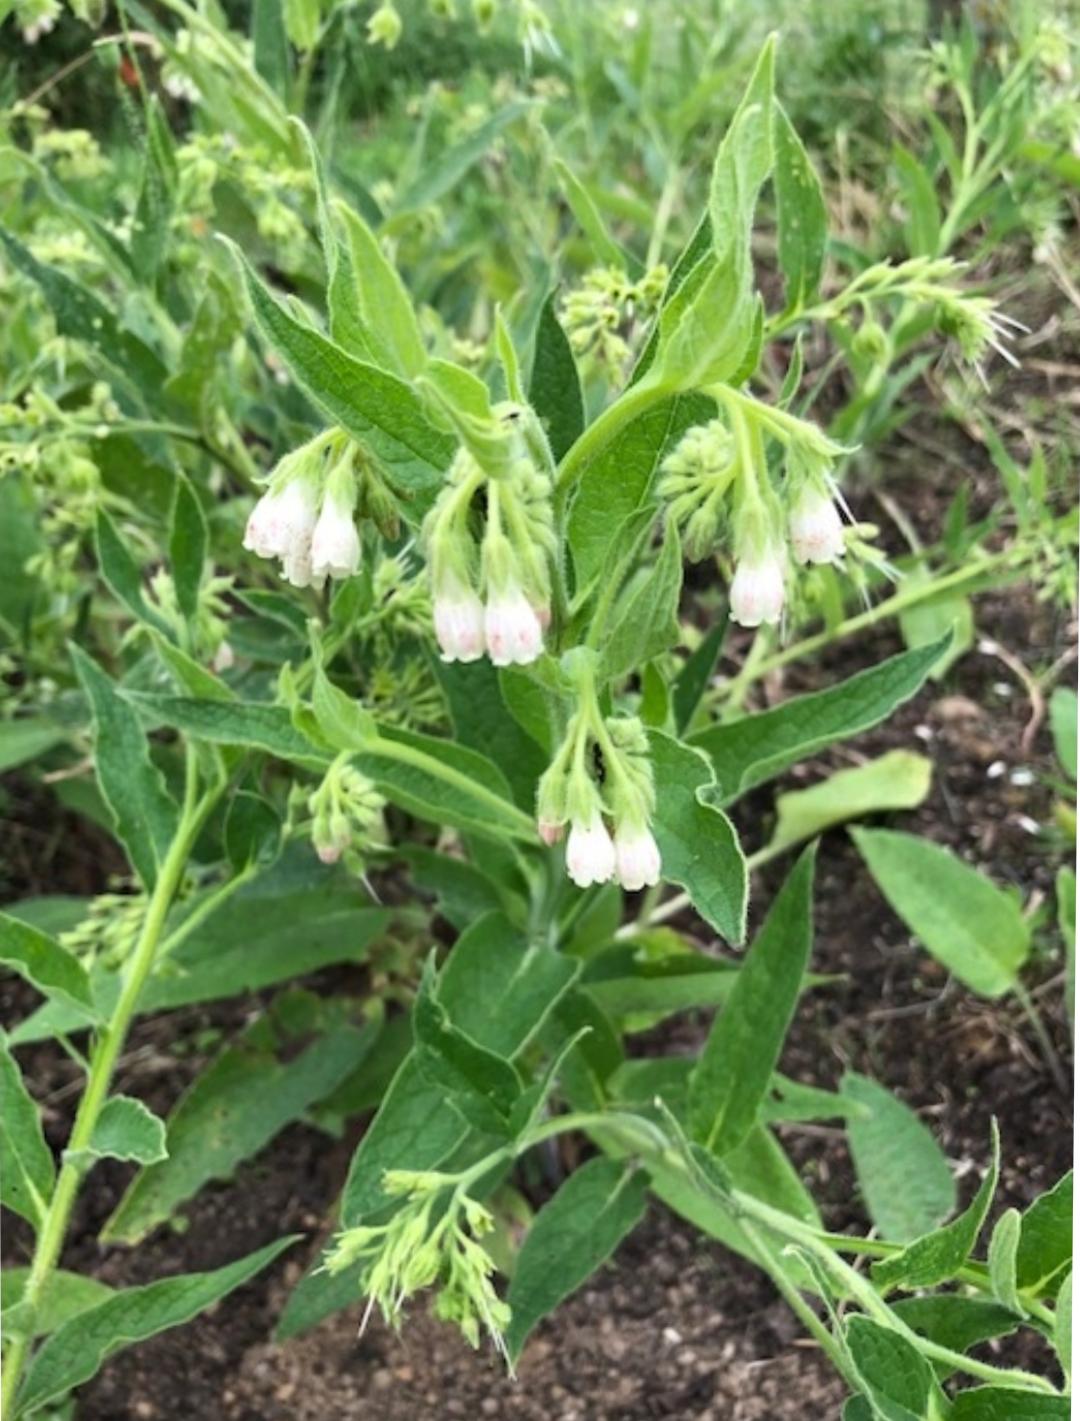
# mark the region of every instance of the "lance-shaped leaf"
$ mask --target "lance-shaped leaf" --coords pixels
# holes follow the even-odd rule
[[[144,341],[121,325],[113,310],[92,291],[56,267],[42,263],[11,233],[0,228],[0,238],[14,267],[37,283],[56,320],[58,333],[86,343],[106,362],[119,381],[129,388],[133,385],[144,397],[148,406],[161,405],[161,393],[168,373],[160,358]]]
[[[950,1421],[1068,1421],[1073,1414],[1071,1398],[1065,1395],[1053,1395],[1014,1387],[978,1386],[965,1389],[957,1393],[950,1412]]]
[[[621,526],[646,500],[662,460],[689,427],[714,417],[715,402],[701,395],[682,395],[657,403],[636,416],[592,458],[580,473],[570,514],[568,535],[579,593],[609,569],[612,550]]]
[[[86,1019],[93,1020],[97,1015],[88,976],[80,961],[71,953],[39,929],[6,914],[0,913],[0,964],[18,973],[46,996],[65,1003]]]
[[[917,835],[887,830],[853,829],[852,836],[884,896],[901,919],[933,955],[974,992],[997,998],[1016,984],[1016,973],[1030,949],[1031,929],[1017,900],[947,849]]]
[[[35,1229],[39,1227],[51,1194],[55,1173],[53,1157],[44,1139],[37,1107],[27,1091],[17,1064],[9,1050],[6,1037],[0,1031],[0,1202],[28,1221]]]
[[[599,673],[601,680],[616,680],[643,666],[645,662],[674,645],[679,638],[678,608],[682,585],[682,556],[680,539],[674,521],[668,520],[660,553],[644,577],[625,594],[602,646]]]
[[[926,757],[908,750],[894,750],[864,764],[838,771],[807,789],[787,792],[778,796],[776,802],[777,821],[767,852],[773,856],[846,820],[891,810],[913,809],[924,801],[930,789],[933,763]]]
[[[904,1243],[930,1232],[955,1209],[956,1187],[947,1160],[933,1137],[915,1113],[876,1081],[849,1071],[842,1080],[842,1092],[866,1108],[863,1114],[847,1120],[848,1138],[863,1199],[871,1218],[886,1237]]]
[[[339,202],[333,206],[345,228],[353,276],[358,292],[360,312],[367,328],[377,338],[389,357],[391,368],[406,378],[414,377],[425,369],[427,357],[419,325],[411,299],[397,270],[386,256],[376,235],[360,215]]]
[[[733,944],[744,940],[747,894],[746,864],[733,826],[718,804],[719,794],[708,762],[701,753],[658,730],[649,736],[657,799],[652,827],[660,849],[663,878],[686,888],[696,910],[715,930]]]
[[[72,646],[71,655],[80,681],[90,703],[94,721],[95,767],[100,790],[113,816],[116,831],[146,888],[152,888],[177,829],[178,811],[161,774],[151,760],[148,745],[134,709],[112,681],[80,648]]]
[[[106,1301],[115,1291],[95,1278],[59,1269],[50,1275],[42,1291],[34,1314],[33,1333],[35,1337],[46,1335],[81,1313]],[[4,1268],[0,1276],[0,1291],[3,1297],[3,1310],[0,1314],[0,1325],[12,1335],[20,1319],[21,1304],[30,1271],[29,1267]]]
[[[775,103],[773,130],[775,157],[773,184],[777,205],[777,236],[779,264],[785,280],[786,309],[793,312],[810,304],[816,296],[823,268],[828,232],[828,216],[820,180],[793,125],[780,105]]]
[[[871,1268],[874,1280],[883,1290],[901,1287],[911,1290],[932,1287],[951,1278],[966,1262],[974,1247],[986,1217],[997,1183],[1000,1158],[1000,1143],[997,1125],[995,1120],[992,1124],[992,1160],[976,1194],[966,1209],[950,1223],[909,1243],[900,1253],[874,1263]]]
[[[450,1020],[447,1010],[435,995],[434,959],[428,958],[413,1011],[413,1024],[416,1056],[422,1073],[429,1082],[441,1090],[465,1120],[483,1131],[494,1134],[507,1134],[511,1112],[522,1091],[521,1082],[512,1064],[499,1054],[479,1044]]]
[[[562,459],[584,428],[584,412],[583,399],[576,362],[568,340],[556,313],[556,296],[553,291],[542,307],[537,325],[529,385],[529,399],[547,433],[553,456],[557,461]]]
[[[1038,1294],[1050,1291],[1069,1263],[1072,1255],[1073,1173],[1070,1169],[1054,1187],[1038,1197],[1022,1215],[1020,1237],[1017,1253],[1017,1280],[1020,1288]]]
[[[692,737],[691,743],[705,752],[711,760],[727,802],[781,772],[790,765],[839,740],[861,733],[882,721],[919,689],[949,643],[951,634],[933,645],[904,652],[829,689],[792,699],[769,710],[729,723],[716,725]]]
[[[80,1313],[54,1332],[35,1357],[17,1399],[21,1411],[32,1412],[90,1379],[107,1358],[122,1348],[186,1322],[255,1276],[296,1240],[296,1234],[274,1242],[236,1262],[214,1271],[172,1277],[141,1287],[121,1290],[94,1308]]]
[[[188,479],[181,475],[177,477],[169,540],[169,561],[179,609],[184,617],[190,622],[198,615],[199,599],[208,544],[206,521],[199,501]]]
[[[645,1207],[646,1176],[617,1160],[597,1157],[576,1169],[534,1219],[518,1256],[507,1300],[512,1311],[507,1336],[507,1349],[512,1363],[519,1357],[526,1339],[539,1320],[577,1289],[611,1254],[642,1217]]]
[[[739,1145],[755,1125],[801,991],[812,942],[812,897],[814,850],[806,849],[783,885],[736,978],[726,1005],[714,1025],[690,1080],[689,1121],[692,1134],[714,1154],[723,1157]]]
[[[142,572],[109,515],[104,509],[98,509],[94,535],[98,564],[103,578],[110,589],[137,620],[153,628],[165,638],[174,639],[174,631],[156,609],[148,603],[143,593]]]
[[[319,331],[297,319],[278,303],[253,271],[237,247],[232,247],[241,269],[257,323],[265,338],[283,359],[297,382],[319,406],[386,464],[394,482],[416,497],[432,495],[455,453],[454,439],[431,424],[420,396],[401,378],[371,363],[357,359]]]
[[[239,1163],[255,1155],[290,1122],[302,1118],[311,1106],[334,1091],[367,1057],[379,1036],[379,1021],[358,1028],[343,1020],[340,1012],[305,993],[286,994],[211,1063],[181,1098],[166,1124],[167,1159],[138,1173],[102,1233],[102,1240],[135,1243],[171,1215],[211,1179],[230,1179]]]

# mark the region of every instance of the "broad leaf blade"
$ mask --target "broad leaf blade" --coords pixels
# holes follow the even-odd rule
[[[519,1357],[526,1338],[538,1322],[587,1279],[643,1217],[645,1205],[645,1176],[616,1160],[596,1157],[574,1171],[534,1220],[518,1257],[508,1297],[512,1315],[507,1334],[507,1347],[512,1363]]]
[[[781,889],[738,974],[725,1008],[714,1024],[690,1081],[689,1121],[692,1134],[717,1156],[727,1155],[745,1139],[756,1122],[798,1000],[809,959],[812,936],[812,895],[814,856],[812,848],[803,853]]]
[[[842,1091],[867,1109],[865,1115],[847,1121],[847,1134],[862,1195],[870,1217],[887,1238],[906,1243],[932,1231],[955,1207],[956,1187],[946,1159],[930,1132],[906,1105],[873,1080],[850,1071],[843,1076]]]
[[[186,1322],[256,1275],[297,1239],[293,1236],[280,1239],[236,1262],[214,1271],[167,1278],[143,1287],[122,1290],[98,1306],[76,1316],[55,1331],[35,1357],[18,1396],[18,1405],[26,1412],[42,1406],[91,1378],[107,1358],[119,1349]]]

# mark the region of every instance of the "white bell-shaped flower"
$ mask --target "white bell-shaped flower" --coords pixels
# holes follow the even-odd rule
[[[757,627],[763,623],[772,624],[779,622],[784,603],[785,589],[785,568],[782,556],[775,549],[768,549],[758,554],[748,554],[740,557],[730,589],[730,615],[733,620],[745,627]]]
[[[318,512],[317,490],[313,481],[306,478],[293,478],[270,490],[259,499],[249,518],[243,541],[245,548],[261,557],[295,558],[302,554],[308,555]]]
[[[495,666],[531,663],[543,653],[543,630],[537,612],[519,587],[511,586],[501,591],[490,594],[484,614],[484,634],[488,653]]]
[[[436,595],[433,610],[434,627],[442,658],[446,662],[474,662],[484,654],[484,608],[477,594],[471,588],[455,579],[445,583]]]
[[[311,543],[312,577],[342,579],[355,575],[359,568],[361,557],[361,545],[353,514],[353,501],[335,490],[334,483],[329,481],[322,508],[313,531]]]
[[[659,848],[653,835],[647,826],[620,825],[616,830],[614,841],[617,880],[626,891],[635,891],[654,886],[659,882],[661,863]]]
[[[583,888],[610,881],[615,874],[616,862],[615,846],[599,814],[595,814],[590,820],[576,820],[572,822],[566,849],[566,860],[567,872],[574,883]]]
[[[806,487],[798,495],[788,515],[788,531],[793,555],[799,563],[828,564],[844,554],[844,532],[840,514],[832,498],[811,487]]]

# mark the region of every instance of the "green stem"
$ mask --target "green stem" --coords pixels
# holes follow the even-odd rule
[[[566,454],[559,467],[555,485],[557,493],[565,497],[573,483],[606,446],[638,415],[667,398],[676,392],[646,377],[637,384],[630,387],[612,404],[605,409],[579,437]]]
[[[34,1317],[44,1291],[58,1261],[84,1170],[71,1162],[72,1156],[87,1148],[108,1095],[113,1075],[143,988],[154,962],[167,913],[184,873],[192,845],[219,791],[215,788],[197,803],[198,782],[194,748],[189,742],[184,803],[180,821],[149,900],[145,918],[117,1004],[94,1050],[89,1075],[49,1205],[39,1232],[23,1298],[26,1325],[11,1341],[0,1391],[0,1409],[5,1417],[14,1417],[14,1402],[32,1338]]]

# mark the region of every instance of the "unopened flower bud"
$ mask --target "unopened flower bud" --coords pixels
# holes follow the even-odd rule
[[[538,821],[537,829],[539,836],[546,845],[553,846],[562,840],[564,833],[564,826],[558,822],[542,819]]]
[[[367,40],[370,45],[382,45],[389,50],[396,46],[401,36],[403,26],[400,15],[391,0],[383,0],[382,4],[369,18],[367,24]]]
[[[447,662],[474,662],[482,656],[484,648],[484,608],[477,594],[469,587],[452,579],[436,595],[433,608],[435,632],[443,660]]]
[[[495,666],[531,663],[543,653],[543,630],[537,613],[519,587],[511,587],[503,591],[490,595],[484,614],[484,632],[488,653]]]
[[[838,511],[832,499],[812,487],[806,487],[800,492],[789,513],[788,528],[792,552],[799,563],[827,564],[843,555],[845,547],[843,525]]]
[[[756,627],[763,623],[774,624],[779,621],[783,607],[785,587],[785,573],[783,561],[774,550],[755,555],[751,554],[740,557],[730,589],[730,615],[733,620],[745,627]]]
[[[645,887],[655,886],[659,880],[661,868],[660,852],[653,834],[646,826],[629,827],[620,825],[616,830],[614,841],[616,864],[616,877],[623,888],[629,891],[637,891]]]
[[[610,881],[615,874],[616,860],[615,846],[599,815],[595,814],[590,821],[573,821],[567,843],[566,856],[567,872],[574,883],[583,888]]]

